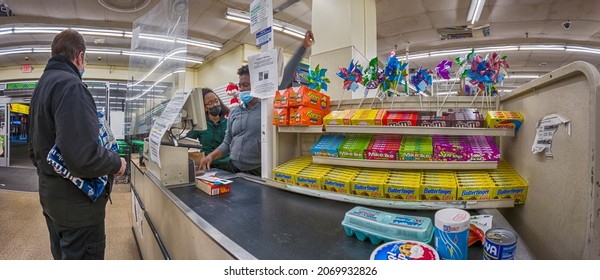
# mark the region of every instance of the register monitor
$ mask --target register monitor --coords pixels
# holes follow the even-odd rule
[[[173,124],[171,128],[176,128],[183,131],[192,130],[207,130],[206,114],[204,108],[204,104],[203,99],[202,92],[200,88],[194,88],[191,92],[181,110],[180,115],[180,121]]]

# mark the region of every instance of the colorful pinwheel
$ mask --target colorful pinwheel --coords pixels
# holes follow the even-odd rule
[[[466,74],[470,79],[470,83],[476,86],[485,91],[489,86],[490,84],[494,83],[493,77],[494,75],[494,71],[488,67],[488,64],[485,59],[478,55],[475,55],[470,69],[466,70]]]
[[[458,78],[465,78],[467,75],[466,70],[471,67],[471,64],[475,56],[475,52],[473,48],[472,48],[471,52],[460,57],[456,57],[455,60],[458,65],[459,65],[459,69],[456,73]]]
[[[418,93],[426,90],[428,86],[432,84],[432,82],[431,71],[427,69],[423,69],[422,66],[412,77],[411,75],[410,83],[414,85]]]
[[[438,79],[442,79],[449,80],[450,78],[450,71],[452,67],[452,62],[447,60],[442,60],[436,67],[436,77],[437,75]]]
[[[366,88],[367,89],[374,89],[378,88],[378,87],[381,82],[380,78],[383,78],[384,74],[382,70],[378,67],[378,58],[376,57],[369,62],[369,66],[364,70],[363,80],[363,84]]]
[[[358,84],[362,84],[363,82],[362,66],[357,63],[355,64],[353,60],[351,60],[348,68],[344,68],[340,67],[340,72],[335,74],[344,80],[343,89],[348,90],[356,91],[358,88]]]
[[[404,76],[406,76],[406,69],[407,63],[400,63],[396,56],[395,51],[391,51],[387,61],[387,66],[386,64],[384,75],[385,73],[385,81],[381,84],[384,84],[384,91],[390,88],[395,90],[398,85],[402,81]],[[382,87],[380,84],[380,88]]]
[[[309,88],[319,91],[322,89],[327,92],[327,83],[330,83],[330,80],[326,77],[325,76],[327,69],[320,69],[320,65],[317,65],[314,71],[309,69],[309,74],[308,76],[299,73],[300,78],[307,82],[309,86]]]

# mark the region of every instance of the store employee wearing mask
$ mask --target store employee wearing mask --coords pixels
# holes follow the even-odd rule
[[[214,151],[223,141],[226,132],[228,120],[225,116],[229,113],[229,108],[223,104],[220,98],[216,95],[212,89],[208,88],[201,88],[207,119],[207,129],[203,131],[193,130],[188,133],[186,137],[199,140],[202,147],[201,149],[204,154],[207,155]],[[229,156],[222,157],[212,162],[213,167],[226,170],[230,160]]]
[[[239,87],[240,91],[239,96],[242,105],[233,108],[229,117],[227,129],[223,143],[215,150],[201,160],[199,167],[204,168],[210,168],[213,161],[220,158],[225,155],[230,155],[231,159],[228,166],[224,170],[235,173],[244,172],[252,175],[261,176],[261,104],[260,99],[250,96],[251,88],[249,70],[247,64],[238,69],[237,73],[239,77]],[[285,69],[280,89],[284,89],[291,86],[302,56],[314,41],[313,33],[309,30],[305,35],[302,46],[298,50],[291,59]]]

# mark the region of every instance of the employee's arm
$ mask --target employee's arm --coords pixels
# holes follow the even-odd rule
[[[284,70],[282,81],[279,87],[280,90],[285,89],[291,87],[297,71],[300,62],[302,57],[307,49],[311,46],[314,41],[314,38],[311,30],[308,30],[305,34],[304,41],[303,39],[303,44],[296,52],[292,57],[286,66]]]
[[[209,169],[212,162],[212,161],[220,158],[224,155],[223,154],[219,149],[216,149],[208,155],[201,159],[199,164],[198,169]]]

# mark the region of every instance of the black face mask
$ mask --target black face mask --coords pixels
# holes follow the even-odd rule
[[[210,108],[207,112],[213,116],[219,116],[221,111],[221,106],[217,106]]]

